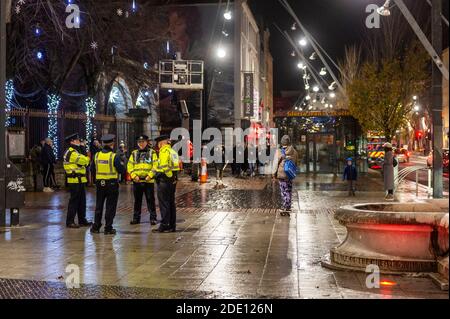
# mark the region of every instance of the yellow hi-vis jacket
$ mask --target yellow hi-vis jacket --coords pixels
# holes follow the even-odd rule
[[[156,181],[154,180],[155,174],[152,170],[157,167],[158,161],[158,157],[156,153],[153,149],[149,149],[144,152],[139,150],[133,151],[129,159],[127,166],[128,173],[129,173],[133,182],[136,177],[140,177],[140,183],[153,183]],[[145,179],[150,176],[150,181]]]
[[[173,150],[170,145],[166,144],[160,149],[159,154],[159,158],[157,167],[156,171],[160,173],[164,173],[168,178],[173,178],[173,172],[177,172],[180,171],[180,162],[178,153]]]
[[[64,160],[63,165],[64,169],[66,173],[67,183],[70,184],[78,184],[87,183],[86,172],[86,168],[89,164],[90,161],[88,156],[83,155],[79,151],[72,147],[69,147],[65,153],[63,159]]]
[[[116,154],[111,151],[106,153],[104,152],[100,152],[96,153],[94,162],[95,166],[96,176],[96,180],[111,180],[118,179],[119,175],[117,170],[114,165],[114,161],[116,156]]]

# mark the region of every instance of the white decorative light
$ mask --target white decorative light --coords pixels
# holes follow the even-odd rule
[[[323,67],[320,72],[319,74],[322,76],[325,76],[327,73],[326,69],[327,68]]]
[[[5,84],[5,93],[6,101],[5,116],[5,127],[9,127],[11,125],[10,120],[10,112],[12,108],[12,103],[14,95],[14,84],[12,79],[9,79]]]
[[[96,114],[96,101],[91,97],[90,97],[85,100],[86,110],[87,121],[86,122],[86,138],[87,144],[86,142],[86,146],[88,149],[91,142],[92,142],[93,134],[95,129],[93,123],[93,119],[95,118]]]
[[[332,92],[329,94],[330,98],[335,98],[336,96],[337,95],[333,92]]]
[[[111,91],[109,99],[110,104],[111,103],[115,103],[119,98],[120,91],[119,90],[116,86],[114,86]]]
[[[413,100],[416,101],[417,101],[418,97],[415,95],[414,97],[413,95]]]
[[[53,151],[56,158],[58,155],[58,143],[59,145],[58,136],[58,115],[59,107],[61,99],[58,95],[54,94],[47,95],[48,124],[48,136],[53,142]]]
[[[316,60],[316,52],[313,52],[311,56],[308,58],[311,60]]]
[[[294,57],[296,56],[296,53],[294,49],[291,53],[291,56]]]
[[[306,46],[307,44],[307,40],[304,38],[302,38],[299,42],[300,45],[302,46]]]
[[[300,61],[297,65],[297,66],[299,69],[303,69],[304,68],[304,64],[301,62]]]
[[[332,108],[333,108],[333,104],[330,104],[329,107]]]
[[[305,98],[307,101],[311,100],[311,96],[309,95],[308,94]]]
[[[94,50],[98,49],[98,43],[94,41],[93,41],[90,46],[92,50],[93,49]]]
[[[330,89],[328,90],[332,90],[331,91],[335,89],[336,82],[332,82],[328,88]]]
[[[414,107],[414,109],[417,113],[420,109],[420,106],[416,104]]]
[[[314,86],[313,89],[314,92],[319,92],[320,88],[318,86]]]
[[[291,28],[292,31],[296,31],[297,30],[297,26],[296,23],[293,23],[293,24]]]

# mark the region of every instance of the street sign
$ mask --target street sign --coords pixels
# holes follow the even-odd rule
[[[253,73],[247,72],[246,71],[243,75],[244,79],[244,97],[243,101],[244,111],[244,117],[249,117],[247,118],[253,117],[254,113],[254,107],[255,103],[254,98],[254,77]]]
[[[204,61],[172,60],[165,60],[159,62],[159,77],[160,87],[163,89],[192,90],[204,90]]]

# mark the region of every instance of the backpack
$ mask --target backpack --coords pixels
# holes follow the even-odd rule
[[[297,167],[293,161],[291,160],[285,159],[284,168],[284,170],[288,179],[290,180],[294,180],[296,178],[297,174]],[[285,151],[283,148],[282,153],[284,157],[286,156]]]

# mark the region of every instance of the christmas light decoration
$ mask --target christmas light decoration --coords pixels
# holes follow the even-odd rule
[[[58,95],[54,94],[47,95],[48,126],[48,136],[53,142],[53,151],[56,158],[58,155],[58,118],[58,111],[61,99]]]
[[[92,141],[94,131],[95,131],[93,123],[93,119],[95,118],[96,112],[96,101],[92,98],[90,97],[85,100],[86,110],[87,121],[86,122],[86,138],[87,144],[86,142],[86,147],[89,148],[89,146]]]
[[[12,108],[12,103],[14,95],[14,87],[13,80],[11,79],[6,82],[5,87],[6,106],[5,109],[6,114],[5,121],[5,127],[9,127],[11,125],[10,118],[10,112]]]

